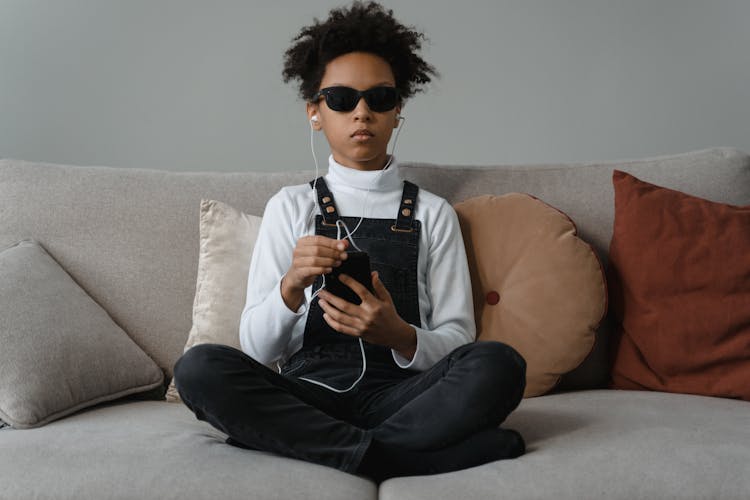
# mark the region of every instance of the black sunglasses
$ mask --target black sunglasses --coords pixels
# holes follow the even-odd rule
[[[313,101],[317,102],[321,96],[325,97],[327,106],[334,111],[352,111],[356,106],[362,96],[370,109],[375,112],[384,112],[392,110],[398,103],[399,99],[399,93],[397,88],[388,86],[380,86],[361,91],[349,87],[341,86],[335,86],[322,89],[313,96]]]

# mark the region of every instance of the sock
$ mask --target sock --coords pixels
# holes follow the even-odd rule
[[[496,460],[515,458],[525,453],[525,444],[521,435],[516,430],[496,428],[493,427],[476,433],[457,443],[441,449],[426,451],[414,451],[383,443],[374,439],[365,454],[357,470],[360,473],[373,479],[378,483],[388,478],[415,475],[428,475],[454,471],[476,466]]]

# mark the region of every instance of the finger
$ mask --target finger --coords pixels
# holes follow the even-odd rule
[[[352,316],[358,316],[359,306],[348,301],[329,292],[328,293],[325,289],[320,292],[319,296],[337,309],[346,313]]]
[[[378,298],[384,301],[391,302],[391,296],[387,289],[380,279],[378,271],[372,271],[372,282],[375,293]]]
[[[338,325],[337,330],[340,331],[338,328],[343,328],[348,329],[349,332],[358,334],[361,330],[361,322],[355,317],[347,314],[334,307],[325,300],[322,299],[318,302],[324,312],[324,317],[327,316]],[[329,325],[333,326],[329,321]]]
[[[318,246],[328,248],[334,250],[345,250],[349,244],[348,240],[343,239],[339,240],[320,235],[311,235],[302,237],[298,241],[303,246]]]
[[[332,318],[326,313],[324,313],[323,318],[332,328],[338,332],[355,337],[360,337],[361,333],[357,330],[351,327],[342,324],[338,322]]]
[[[323,274],[328,274],[332,272],[332,268],[328,267],[304,267],[299,270],[302,276],[309,277],[317,276]]]
[[[324,257],[301,257],[295,260],[295,265],[298,267],[337,267],[341,265],[342,261],[336,258]]]
[[[340,260],[345,260],[348,256],[346,251],[331,248],[323,246],[301,246],[296,248],[293,252],[294,258],[320,257],[325,258],[330,258]]]
[[[353,278],[345,274],[339,274],[339,280],[344,284],[353,290],[360,298],[363,302],[367,299],[372,297],[372,295],[366,287]]]
[[[321,235],[308,235],[299,238],[298,244],[306,246],[323,246],[333,248],[335,248],[338,240],[328,237]]]

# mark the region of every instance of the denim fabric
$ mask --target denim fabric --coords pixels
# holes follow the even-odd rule
[[[363,219],[361,223],[354,217],[340,217],[351,231],[359,225],[353,237],[358,247],[369,255],[371,270],[378,271],[380,279],[389,292],[400,317],[410,324],[421,326],[418,292],[417,262],[419,251],[419,242],[421,225],[419,221],[412,221],[413,231],[408,233],[391,231],[395,221],[390,219]],[[303,348],[307,348],[317,345],[344,344],[356,343],[358,339],[335,331],[326,323],[322,316],[323,312],[318,303],[320,298],[316,297],[311,301],[306,323]],[[316,234],[336,239],[338,231],[336,227],[324,224],[323,218],[319,214],[316,218]],[[313,290],[318,290],[322,285],[322,277],[318,276],[313,285]],[[390,350],[383,346],[371,346],[376,350]]]
[[[386,364],[368,360],[368,368],[363,380],[348,393],[336,393],[297,379],[301,375],[325,378],[343,385],[350,373],[358,373],[361,363],[358,345],[337,347],[334,354],[325,349],[316,352],[312,350],[293,357],[280,374],[259,363],[238,349],[220,344],[202,344],[192,347],[179,358],[174,369],[175,384],[183,401],[199,420],[206,421],[229,436],[237,445],[317,463],[354,473],[372,439],[414,450],[438,449],[454,443],[484,428],[500,425],[520,403],[525,386],[526,363],[516,350],[502,342],[481,341],[460,346],[426,371],[394,370]]]
[[[409,210],[403,213],[397,211],[395,219],[376,219],[349,217],[340,217],[337,211],[334,197],[322,176],[317,181],[318,203],[321,215],[316,215],[316,234],[336,238],[339,232],[336,222],[340,219],[353,234],[352,238],[360,249],[368,254],[372,270],[378,271],[380,279],[389,292],[399,316],[408,323],[421,326],[419,307],[417,265],[419,250],[421,223],[413,218],[417,200],[418,188],[415,184],[404,182],[400,206],[406,206],[405,200],[409,200]],[[359,339],[336,331],[325,321],[317,296],[310,303],[304,332],[302,349],[296,354],[301,355],[311,351],[313,357],[318,356],[322,349],[329,350],[331,366],[307,377],[339,389],[345,389],[358,379],[361,370],[360,366],[348,371],[334,360],[339,357],[332,348],[344,346],[344,352],[350,353],[355,345],[361,363],[361,351],[359,347]],[[394,373],[404,371],[395,363],[389,347],[362,342],[368,363],[379,362],[381,371],[390,368]],[[318,290],[323,284],[322,276],[318,276],[313,285],[313,290]],[[332,208],[332,212],[327,212],[326,208]],[[403,229],[397,231],[397,225]]]

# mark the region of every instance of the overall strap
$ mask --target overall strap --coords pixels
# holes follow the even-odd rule
[[[314,180],[309,183],[312,187],[314,183],[317,191],[319,208],[323,218],[323,223],[327,225],[335,225],[339,217],[337,208],[334,201],[333,196],[328,187],[323,177],[317,177],[317,181]]]
[[[419,189],[417,185],[408,181],[404,180],[404,186],[396,224],[391,227],[392,231],[401,232],[413,232],[413,227],[414,211],[416,206],[417,196]]]

